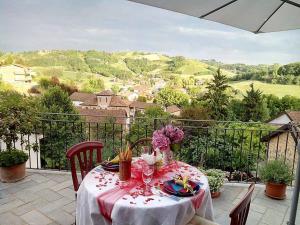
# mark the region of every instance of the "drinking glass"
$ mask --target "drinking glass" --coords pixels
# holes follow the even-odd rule
[[[142,148],[142,154],[150,154],[150,147],[148,146],[144,146],[140,147]]]
[[[151,181],[153,176],[154,171],[154,167],[153,165],[149,165],[146,163],[144,163],[142,170],[142,177],[144,184],[145,182],[145,187],[144,194],[145,196],[149,196],[153,194],[152,193],[151,190],[148,189],[148,185]]]

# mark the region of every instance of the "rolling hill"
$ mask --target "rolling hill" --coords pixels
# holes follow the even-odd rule
[[[271,69],[274,70],[275,65],[260,65],[256,66],[240,64],[226,64],[212,60],[203,60],[191,59],[180,56],[170,56],[156,53],[136,52],[131,51],[110,53],[101,51],[53,50],[50,51],[44,50],[42,51],[36,51],[16,53],[0,53],[0,64],[10,64],[15,63],[24,65],[33,68],[31,69],[37,73],[33,81],[37,82],[42,78],[58,77],[61,81],[67,84],[74,85],[81,89],[91,80],[100,79],[104,81],[105,88],[109,88],[113,85],[123,86],[125,84],[150,84],[152,79],[162,79],[166,81],[174,80],[174,78],[187,79],[191,77],[196,80],[200,80],[202,84],[211,79],[216,70],[220,67],[222,71],[231,81],[231,86],[240,91],[241,95],[248,88],[249,84],[253,82],[255,86],[260,89],[266,94],[274,94],[281,97],[287,94],[295,96],[300,96],[300,85],[283,85],[267,83],[259,81],[245,80],[233,80],[239,76],[254,73],[255,75]],[[21,90],[23,93],[27,90]]]

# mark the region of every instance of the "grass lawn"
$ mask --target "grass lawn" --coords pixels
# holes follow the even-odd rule
[[[300,86],[295,85],[291,85],[271,84],[258,81],[241,81],[239,82],[232,82],[230,85],[236,89],[240,90],[243,94],[251,87],[248,86],[252,83],[254,84],[254,88],[259,89],[265,94],[273,94],[279,97],[283,97],[285,95],[289,95],[293,96],[298,97],[300,96]]]

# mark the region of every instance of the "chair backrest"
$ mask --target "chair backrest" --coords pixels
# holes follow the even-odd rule
[[[79,181],[77,175],[76,169],[79,167],[81,175],[81,181],[85,177],[88,172],[94,167],[95,163],[99,163],[103,160],[102,159],[101,153],[103,148],[103,144],[101,142],[95,141],[86,141],[88,142],[83,142],[75,145],[70,148],[67,152],[66,155],[69,161],[70,161],[72,178],[73,182],[74,190],[77,191],[79,187]],[[76,158],[77,160],[78,163],[76,163]],[[93,159],[96,157],[96,160]]]
[[[229,216],[231,217],[231,225],[245,225],[246,223],[250,207],[251,201],[251,197],[253,193],[255,186],[255,185],[253,182],[249,187],[247,192],[243,198],[232,211],[231,211]]]
[[[139,156],[141,153],[141,147],[144,146],[149,146],[152,153],[153,149],[152,144],[152,138],[142,138],[138,140],[130,145],[130,148],[133,152],[134,157],[135,156]]]

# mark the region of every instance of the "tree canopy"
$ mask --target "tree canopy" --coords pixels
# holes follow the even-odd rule
[[[155,102],[157,102],[159,104],[166,106],[174,105],[181,106],[187,105],[189,102],[189,96],[186,94],[174,89],[168,87],[163,89],[158,92],[156,97],[155,98]]]
[[[206,99],[208,109],[209,109],[212,118],[218,120],[223,120],[227,118],[228,112],[228,106],[230,101],[230,97],[227,93],[228,88],[230,87],[228,84],[228,80],[226,76],[222,74],[220,69],[218,69],[218,70],[214,75],[212,80],[207,86],[207,92],[204,96],[205,101]]]

